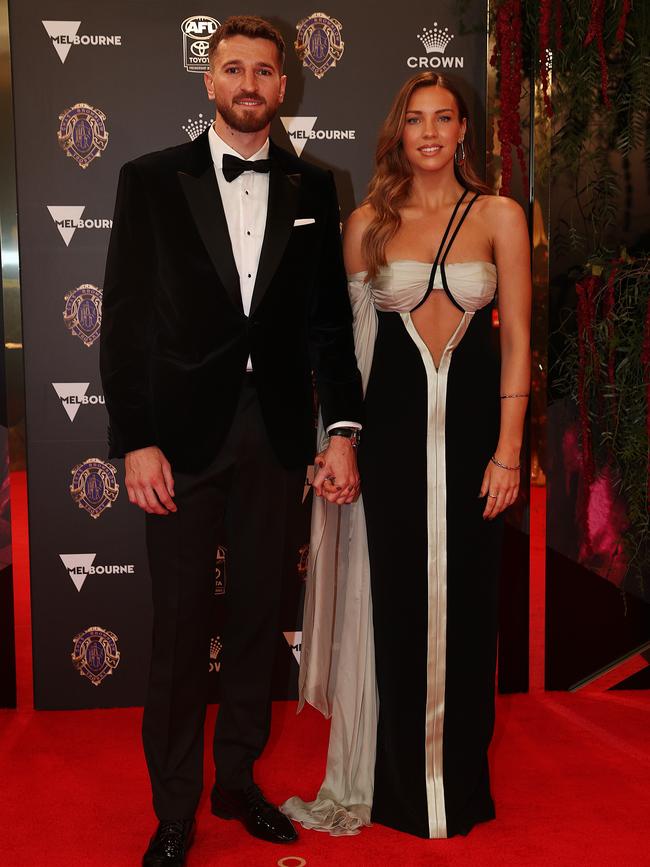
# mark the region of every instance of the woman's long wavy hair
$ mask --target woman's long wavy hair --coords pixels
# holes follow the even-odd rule
[[[413,93],[420,88],[437,86],[446,89],[454,96],[460,117],[467,120],[467,129],[464,137],[465,161],[459,166],[454,160],[454,172],[459,183],[471,191],[492,194],[490,188],[484,184],[472,166],[473,146],[473,136],[466,103],[457,86],[445,76],[427,70],[408,79],[398,93],[380,131],[376,154],[376,166],[364,204],[370,204],[376,213],[365,231],[362,240],[362,254],[366,262],[368,278],[374,278],[381,266],[386,265],[386,247],[396,234],[401,224],[399,209],[404,205],[410,194],[413,174],[410,164],[403,151],[402,138],[408,104]]]

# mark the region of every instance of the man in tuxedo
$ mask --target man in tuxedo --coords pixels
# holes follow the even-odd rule
[[[354,449],[360,426],[361,386],[354,353],[350,310],[339,235],[339,213],[332,175],[299,159],[269,141],[269,125],[285,95],[284,44],[279,31],[261,19],[238,15],[225,21],[210,41],[210,72],[204,75],[208,96],[217,103],[214,125],[193,142],[150,154],[125,164],[121,172],[105,277],[100,367],[109,417],[110,456],[125,456],[126,486],[130,501],[145,511],[154,614],[152,663],[143,721],[143,740],[159,825],[143,858],[144,867],[182,865],[194,835],[194,816],[202,790],[203,730],[207,697],[210,614],[217,544],[226,534],[229,572],[221,670],[221,703],[214,736],[215,783],[210,797],[214,815],[241,820],[251,834],[274,843],[295,840],[295,829],[253,782],[253,766],[269,736],[271,675],[278,638],[282,564],[287,514],[301,500],[305,469],[314,457],[313,380],[330,444],[318,457],[314,491],[340,505],[356,498],[359,483]]]

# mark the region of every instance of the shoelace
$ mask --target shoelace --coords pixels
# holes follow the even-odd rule
[[[172,858],[177,858],[182,854],[184,845],[184,835],[185,827],[183,822],[179,821],[170,821],[161,823],[159,834],[161,841],[163,850],[166,856]]]
[[[250,807],[266,808],[270,805],[266,800],[263,794],[257,785],[253,784],[246,789],[244,793],[246,800]]]

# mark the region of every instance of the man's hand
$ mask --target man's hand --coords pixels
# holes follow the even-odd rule
[[[359,495],[360,481],[356,460],[355,450],[347,437],[335,436],[330,439],[329,447],[315,457],[315,465],[317,469],[313,484],[314,491],[318,496],[322,496],[328,501],[338,505],[349,504],[355,501]]]
[[[125,482],[130,502],[138,506],[149,514],[166,515],[170,512],[177,512],[177,507],[173,501],[174,491],[174,483],[171,467],[161,450],[157,446],[152,446],[126,453],[125,464],[126,475]]]

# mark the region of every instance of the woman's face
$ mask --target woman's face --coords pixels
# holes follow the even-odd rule
[[[466,120],[460,117],[455,98],[450,91],[440,86],[431,86],[415,89],[408,102],[402,137],[403,150],[414,171],[438,171],[452,161],[459,141],[464,138],[466,130]]]

